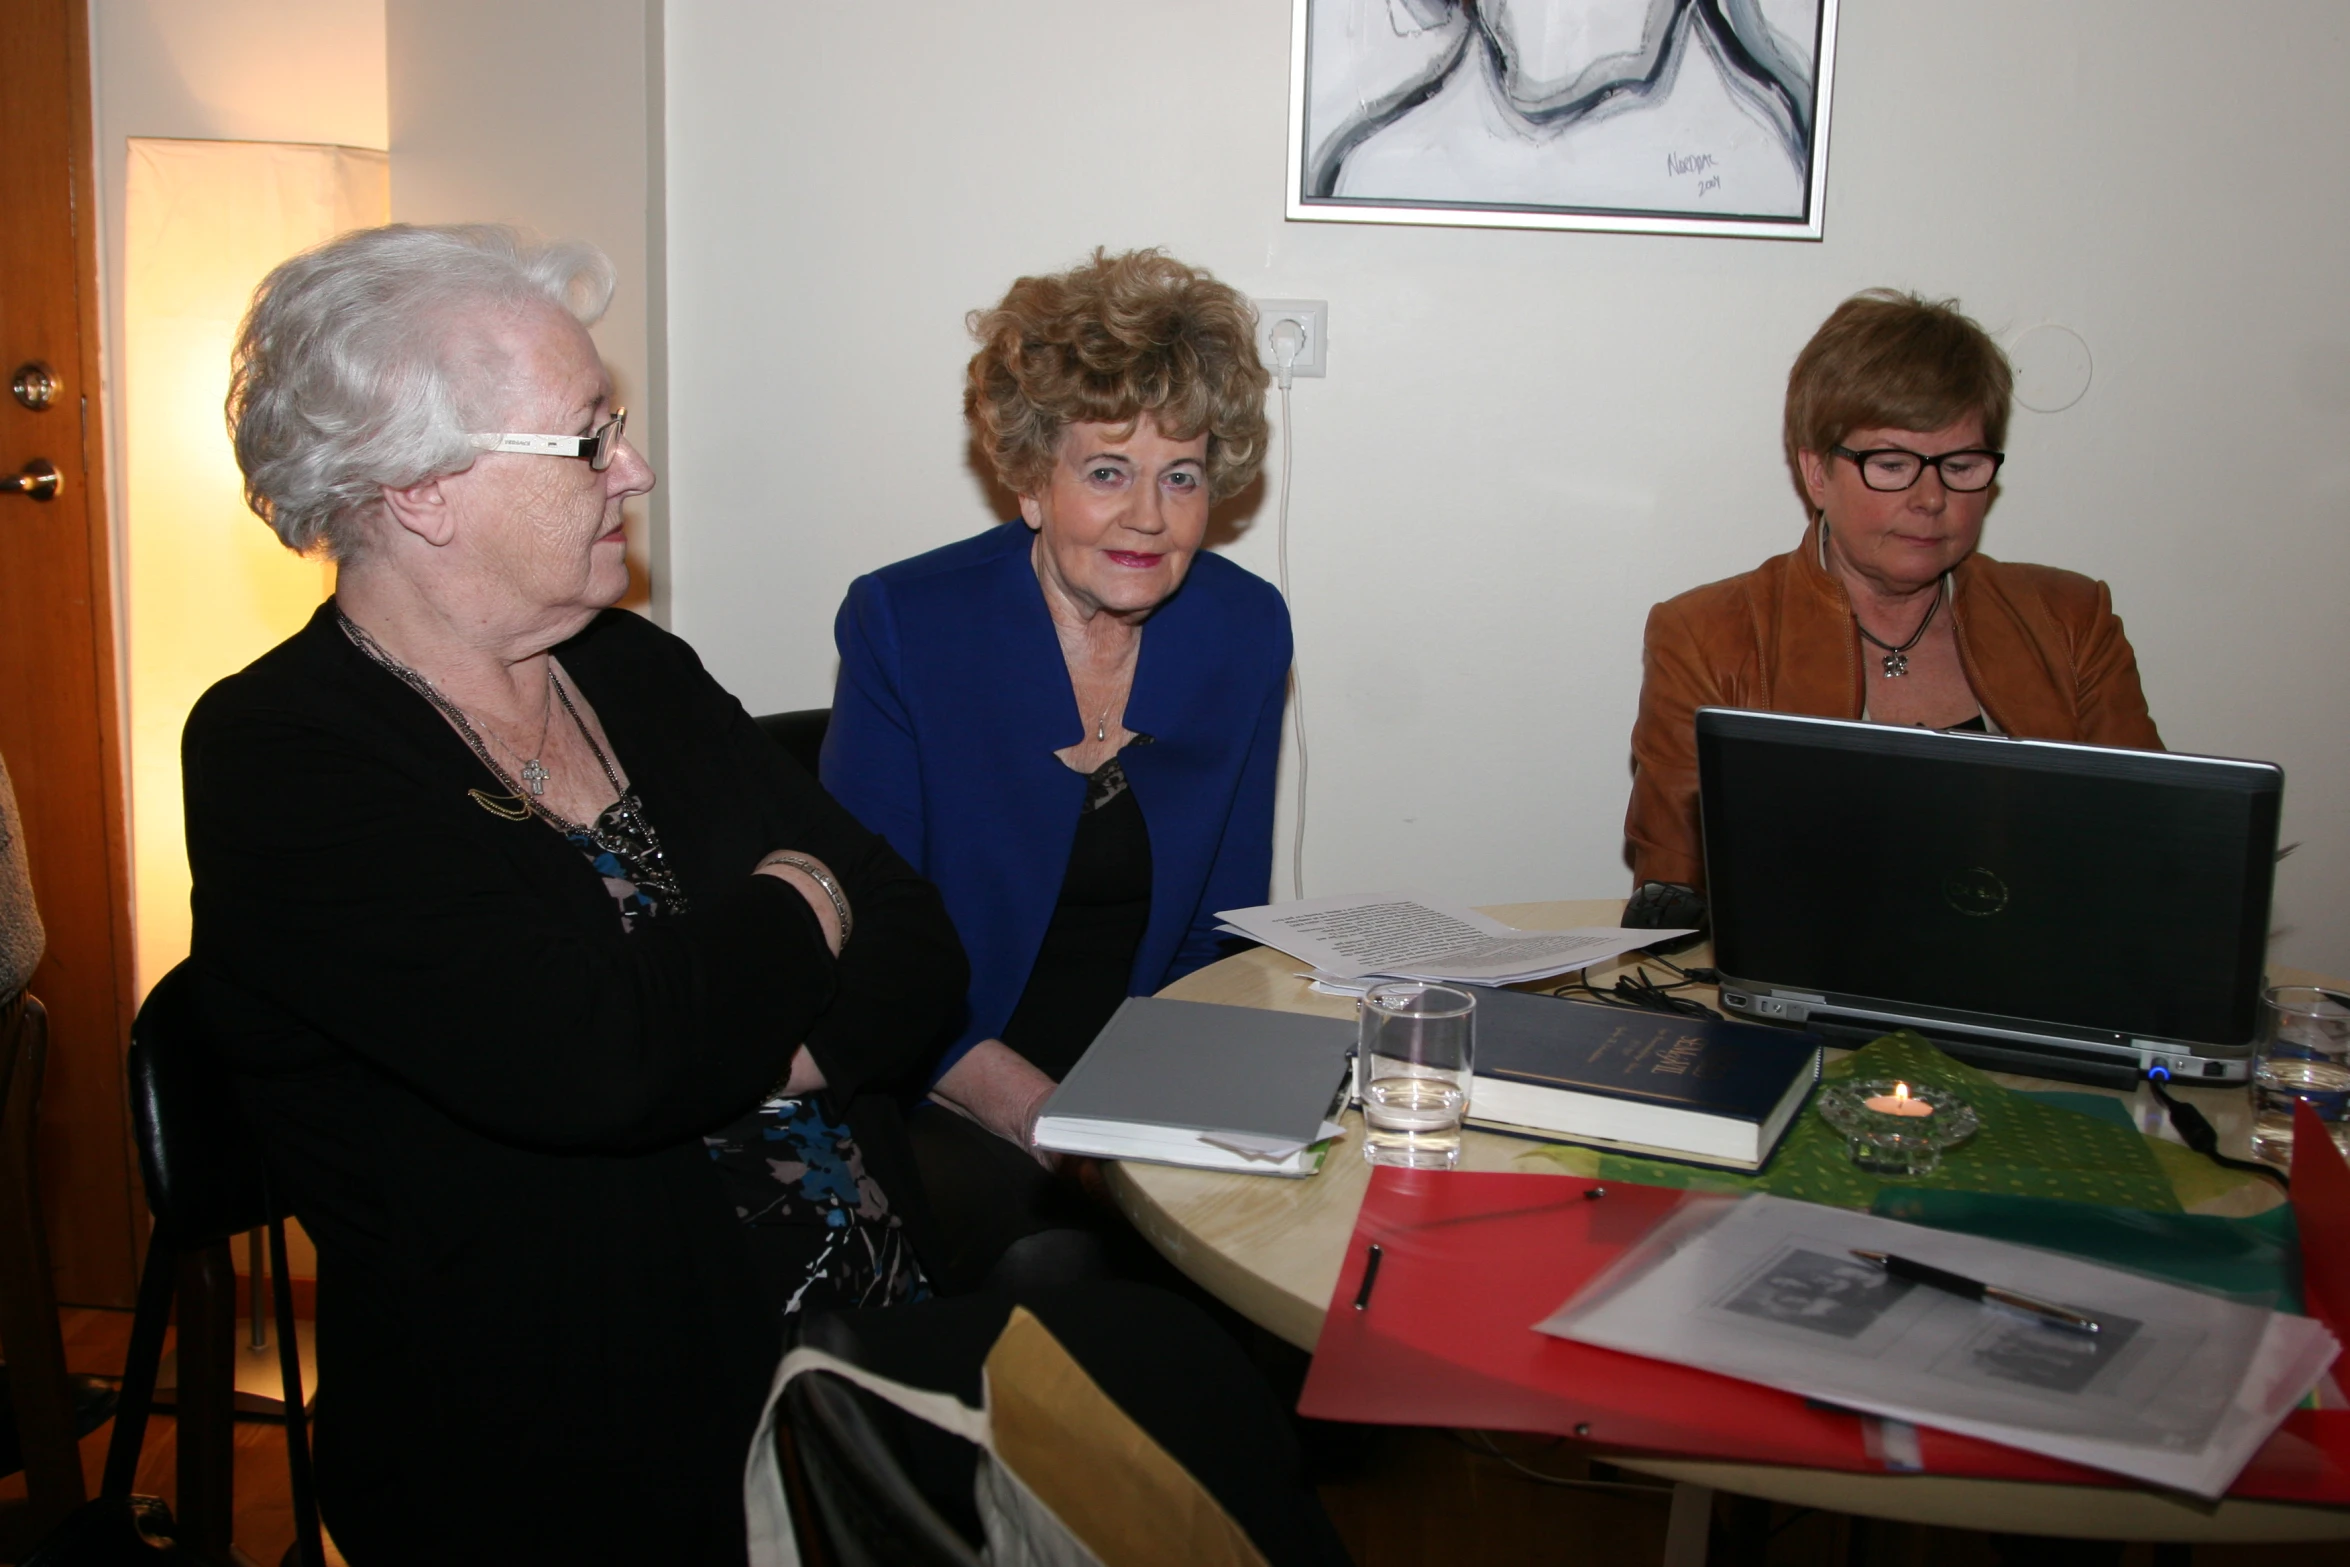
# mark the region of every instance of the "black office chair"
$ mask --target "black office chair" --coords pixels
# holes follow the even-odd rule
[[[128,1069],[144,1184],[153,1221],[101,1498],[129,1498],[177,1285],[179,1304],[179,1519],[182,1542],[218,1556],[227,1553],[233,1531],[233,1462],[235,1287],[228,1240],[257,1227],[267,1228],[275,1298],[296,1540],[285,1561],[319,1567],[325,1562],[314,1491],[284,1225],[287,1209],[274,1198],[263,1157],[236,1098],[231,1076],[193,1011],[193,972],[183,962],[156,984],[133,1023]]]
[[[829,726],[830,707],[764,715],[755,719],[758,726],[813,777],[818,773],[821,748]]]

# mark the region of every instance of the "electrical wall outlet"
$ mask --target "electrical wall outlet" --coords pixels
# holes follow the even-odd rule
[[[1323,301],[1262,299],[1254,302],[1258,313],[1256,343],[1264,365],[1278,377],[1281,363],[1272,335],[1277,324],[1287,320],[1295,324],[1304,338],[1291,366],[1292,377],[1323,377],[1327,375],[1327,303]]]

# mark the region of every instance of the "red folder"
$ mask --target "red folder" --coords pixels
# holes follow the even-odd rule
[[[1886,1467],[1871,1452],[1866,1418],[1809,1406],[1802,1397],[1722,1375],[1563,1340],[1532,1329],[1675,1207],[1694,1198],[1688,1192],[1563,1176],[1409,1171],[1384,1167],[1374,1170],[1298,1407],[1309,1417],[1366,1423],[1518,1430],[1586,1439],[1609,1450],[1867,1472]],[[2295,1135],[2294,1204],[2302,1240],[2307,1308],[2342,1336],[2343,1311],[2350,1308],[2350,1170],[2313,1118]],[[2247,1465],[2229,1495],[2312,1503],[2350,1504],[2350,1410],[2296,1410]],[[2120,1486],[2124,1478],[1969,1437],[1919,1428],[1922,1469],[1940,1475]],[[1375,1242],[1382,1256],[1366,1292],[1366,1261]]]

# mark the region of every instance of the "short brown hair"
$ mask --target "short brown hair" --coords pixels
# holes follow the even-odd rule
[[[1787,459],[1802,491],[1797,452],[1825,453],[1854,430],[1876,428],[1931,431],[1978,414],[1987,447],[2003,447],[2012,398],[2012,372],[2005,355],[1977,323],[1959,310],[1957,300],[1934,301],[1891,289],[1872,289],[1848,298],[1829,316],[1798,355],[1788,379],[1783,436]]]
[[[1110,256],[1098,247],[1087,263],[1062,274],[1019,278],[995,308],[973,312],[966,323],[981,345],[968,364],[964,410],[1003,483],[1017,494],[1034,495],[1048,482],[1065,429],[1080,422],[1132,426],[1146,412],[1171,440],[1208,437],[1207,482],[1211,498],[1222,499],[1247,486],[1262,464],[1268,439],[1263,396],[1270,379],[1255,350],[1255,310],[1236,290],[1154,248]]]

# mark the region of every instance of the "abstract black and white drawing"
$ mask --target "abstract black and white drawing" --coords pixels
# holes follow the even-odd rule
[[[1294,0],[1288,216],[1295,219],[1819,238],[1822,223],[1836,0]]]

